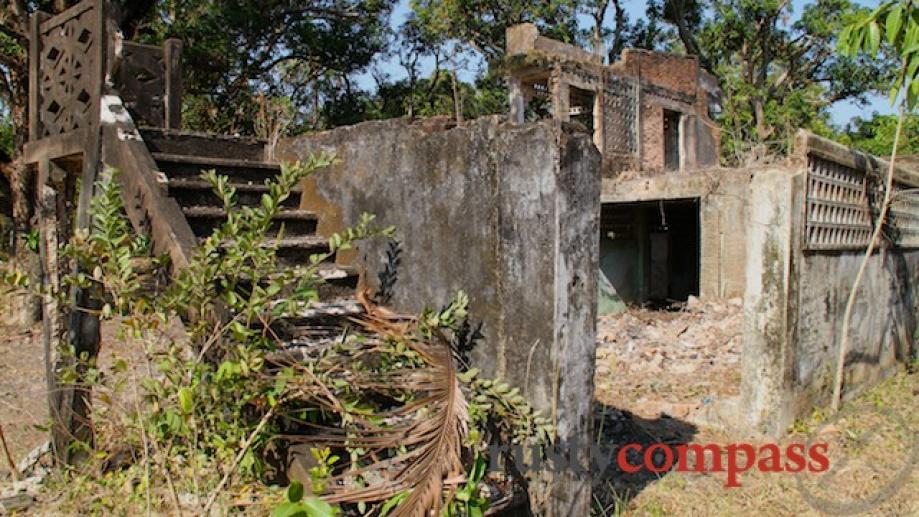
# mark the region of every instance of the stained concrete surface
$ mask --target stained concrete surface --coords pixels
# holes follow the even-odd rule
[[[550,121],[517,125],[505,122],[502,117],[485,117],[452,129],[416,125],[404,119],[364,123],[319,134],[284,140],[277,146],[278,159],[302,159],[318,151],[334,152],[337,162],[305,181],[302,208],[320,212],[320,234],[329,235],[357,222],[362,211],[375,214],[380,225],[396,225],[398,245],[381,238],[359,244],[359,253],[345,258],[367,269],[361,282],[375,290],[386,286],[395,309],[413,312],[446,304],[459,289],[469,294],[471,318],[482,323],[482,343],[471,352],[471,361],[488,375],[502,378],[519,387],[537,408],[554,419],[560,442],[590,440],[596,314],[600,179],[600,156],[588,135],[567,124]],[[590,503],[590,482],[575,473],[562,472],[530,488],[542,515],[587,515]]]

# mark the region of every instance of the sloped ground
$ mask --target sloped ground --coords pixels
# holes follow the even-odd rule
[[[0,422],[12,462],[19,464],[49,440],[49,422],[41,323],[25,328],[0,322]],[[5,452],[0,448],[0,515],[4,514],[7,505],[23,502],[32,514],[49,515],[59,514],[53,495],[44,490],[46,467],[51,458],[46,454],[39,454],[39,464],[19,480],[15,479]],[[101,329],[101,347],[98,365],[105,372],[110,372],[116,362],[124,361],[132,379],[139,379],[148,375],[143,351],[137,341],[123,338],[120,334],[120,323],[116,320],[104,322]],[[137,389],[122,389],[117,392],[95,393],[94,399],[98,405],[123,414],[127,406],[136,403]],[[175,337],[180,328],[176,321],[163,331]]]
[[[790,435],[777,441],[781,448],[813,439],[829,443],[830,472],[822,474],[761,473],[753,469],[740,475],[741,488],[724,488],[726,473],[704,473],[622,474],[613,465],[595,487],[595,515],[699,515],[826,515],[810,504],[806,498],[832,501],[845,506],[866,505],[866,511],[858,515],[897,516],[919,515],[919,471],[908,468],[919,427],[919,375],[902,372],[847,405],[844,418],[834,419],[818,413],[794,426]],[[46,413],[40,326],[30,329],[0,327],[0,396],[0,420],[16,461],[47,437],[31,426],[45,423]],[[660,346],[661,365],[688,361],[705,365],[704,357],[717,352],[717,347],[691,352],[675,348],[681,339],[720,343],[733,334],[731,321],[739,319],[739,308],[726,303],[700,310],[648,315],[642,320],[642,311],[600,324],[608,340],[599,344],[598,351],[620,346],[628,352],[629,343],[641,337],[622,337],[622,331],[653,337]],[[644,418],[623,407],[643,408],[611,390],[618,385],[611,367],[598,373],[598,441],[617,444],[632,443],[669,443],[726,444],[746,442],[758,447],[766,440],[725,434],[680,418],[646,412]],[[103,342],[111,345],[102,351],[102,362],[110,362],[113,353],[125,358],[140,352],[114,336],[117,325],[110,324],[103,328]],[[730,394],[729,383],[716,383],[719,373],[710,362],[692,381],[717,393]],[[650,384],[654,377],[652,366],[645,365],[632,369]],[[694,400],[696,391],[670,391],[682,400]],[[29,511],[36,514],[49,514],[47,503],[37,503]],[[687,322],[701,322],[707,331],[680,328]],[[875,502],[871,499],[889,487],[894,489]],[[12,486],[8,477],[0,486],[5,491]],[[5,458],[0,459],[0,470],[8,469]],[[610,360],[614,352],[598,352]]]
[[[30,328],[23,328],[0,324],[0,396],[0,422],[13,459],[17,461],[47,439],[46,429],[48,425],[47,389],[45,380],[41,322]],[[103,370],[108,369],[114,361],[123,360],[135,370],[145,363],[142,350],[136,341],[123,339],[118,335],[120,324],[116,321],[103,322],[99,365]],[[106,401],[109,404],[126,404],[131,402],[126,400]],[[4,457],[0,469],[9,468]],[[144,376],[146,372],[138,371],[138,377]]]
[[[665,311],[631,308],[623,313],[601,317],[598,322],[598,334],[595,397],[599,403],[629,411],[644,418],[655,418],[663,414],[678,418],[691,417],[706,406],[734,397],[738,394],[740,379],[740,353],[743,329],[742,303],[740,299],[707,301],[692,298],[680,311]]]

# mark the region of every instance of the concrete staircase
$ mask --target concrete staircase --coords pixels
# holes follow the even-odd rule
[[[141,129],[140,133],[158,171],[164,173],[166,195],[177,203],[188,226],[199,243],[228,218],[221,202],[208,183],[200,178],[201,171],[214,169],[218,175],[226,176],[237,191],[237,206],[259,206],[262,194],[268,192],[264,181],[272,179],[280,172],[280,164],[265,160],[264,143],[254,139],[156,129]],[[276,322],[278,335],[294,344],[300,340],[335,333],[349,317],[362,313],[362,307],[353,299],[359,278],[358,271],[353,267],[336,265],[334,254],[319,266],[319,274],[326,281],[319,289],[320,302],[303,310],[299,315]],[[266,238],[278,246],[277,255],[279,267],[309,264],[310,255],[329,252],[327,239],[317,234],[318,217],[315,213],[301,209],[301,191],[297,188],[285,201]]]

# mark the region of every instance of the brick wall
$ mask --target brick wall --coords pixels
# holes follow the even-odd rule
[[[664,147],[664,136],[663,109],[661,106],[643,101],[640,112],[641,118],[641,147],[642,151],[641,156],[642,161],[641,166],[643,170],[662,170],[665,164]]]
[[[615,63],[611,68],[618,72],[635,77],[639,77],[644,82],[688,95],[695,96],[697,91],[698,62],[695,58],[635,49],[626,49],[620,62]]]

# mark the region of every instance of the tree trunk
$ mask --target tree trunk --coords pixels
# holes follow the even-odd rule
[[[621,4],[621,0],[613,0],[613,3],[615,15],[615,27],[613,41],[608,55],[609,63],[611,64],[617,60],[623,51],[624,41],[623,32],[625,28],[625,11]]]
[[[462,106],[462,100],[458,85],[457,75],[455,69],[451,69],[451,73],[453,94],[453,100],[455,115],[456,123],[460,125],[463,121]]]
[[[604,0],[598,3],[593,14],[594,21],[593,38],[593,49],[596,54],[600,56],[604,55],[602,32],[602,28],[604,21],[607,8],[609,4],[609,0]]]

